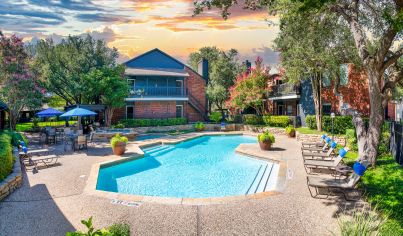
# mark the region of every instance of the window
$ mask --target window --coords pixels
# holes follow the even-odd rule
[[[331,84],[330,77],[329,73],[323,73],[322,79],[322,83],[323,87],[330,87]]]
[[[344,64],[340,65],[340,85],[347,85],[348,83],[348,64]]]
[[[134,117],[134,106],[126,106],[126,119],[133,119]]]
[[[291,116],[293,113],[293,106],[291,105],[287,105],[287,115]]]
[[[323,115],[330,115],[331,113],[331,108],[332,108],[330,103],[325,103],[327,104],[323,104],[322,107],[322,111]]]
[[[178,118],[182,118],[183,116],[183,105],[176,105],[176,117]]]

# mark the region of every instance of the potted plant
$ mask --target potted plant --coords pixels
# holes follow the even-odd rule
[[[196,122],[196,124],[194,126],[195,130],[198,131],[203,131],[205,128],[205,124],[201,122]]]
[[[121,134],[116,134],[111,140],[111,144],[113,151],[114,154],[119,156],[124,154],[126,147],[127,142],[128,144],[128,138],[120,135]]]
[[[288,136],[288,137],[292,138],[295,137],[295,133],[296,134],[294,126],[290,125],[285,128],[285,132]]]
[[[259,145],[262,150],[269,150],[271,147],[274,142],[275,144],[275,139],[274,135],[270,133],[267,131],[266,131],[263,133],[258,135],[258,139]]]

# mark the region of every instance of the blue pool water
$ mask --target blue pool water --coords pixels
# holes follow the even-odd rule
[[[234,195],[242,195],[271,190],[275,187],[278,171],[278,165],[268,162],[236,154],[235,149],[240,143],[256,143],[256,138],[245,136],[205,136],[174,145],[156,146],[144,149],[145,154],[144,158],[99,169],[97,189],[128,194],[169,197],[190,197],[195,198],[229,196]]]

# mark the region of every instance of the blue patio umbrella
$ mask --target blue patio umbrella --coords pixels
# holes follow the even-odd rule
[[[39,117],[50,117],[57,116],[62,114],[64,113],[60,111],[53,108],[50,108],[43,110],[35,114]]]
[[[89,110],[78,107],[68,111],[60,116],[61,117],[72,117],[76,116],[78,117],[78,121],[79,129],[81,126],[81,117],[84,116],[90,116],[98,114],[94,112]]]
[[[51,117],[58,116],[64,113],[60,111],[53,108],[50,108],[43,110],[35,114],[39,117]]]

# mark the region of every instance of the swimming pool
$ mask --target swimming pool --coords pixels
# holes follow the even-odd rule
[[[147,134],[143,135],[140,135],[136,137],[136,141],[142,141],[147,140],[160,138],[165,136],[167,135],[161,134]]]
[[[256,143],[256,138],[238,135],[229,136],[204,136],[174,145],[162,145],[144,149],[145,154],[143,158],[111,166],[100,168],[98,177],[97,188],[99,190],[138,195],[169,197],[198,198],[230,196],[251,194],[275,189],[279,168],[278,164],[243,156],[234,152],[235,148],[242,143]]]

